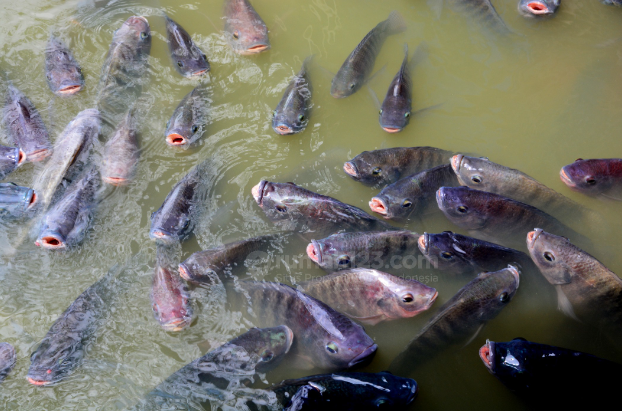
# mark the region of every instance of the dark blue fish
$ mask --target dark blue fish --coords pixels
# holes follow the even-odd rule
[[[59,38],[52,34],[46,47],[45,54],[45,73],[48,84],[52,92],[60,96],[67,96],[75,94],[81,90],[84,86],[84,78],[80,67],[74,58],[72,53],[65,43]]]
[[[298,133],[305,129],[309,120],[309,112],[311,101],[311,86],[307,70],[309,64],[313,56],[310,56],[305,59],[299,72],[291,81],[287,87],[281,100],[278,104],[273,114],[272,127],[277,134],[286,135]]]

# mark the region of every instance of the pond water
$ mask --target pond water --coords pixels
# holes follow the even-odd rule
[[[525,20],[516,11],[517,0],[496,0],[493,5],[515,34],[505,39],[476,21],[445,6],[440,15],[423,0],[315,0],[296,2],[254,0],[253,4],[270,29],[271,51],[248,57],[236,55],[223,38],[222,1],[128,1],[0,0],[0,68],[35,103],[54,139],[80,110],[95,106],[99,76],[114,31],[131,15],[147,16],[153,33],[152,49],[138,113],[142,151],[136,180],[127,188],[107,189],[83,244],[67,252],[49,252],[23,240],[25,223],[3,222],[0,231],[0,339],[16,346],[18,364],[0,388],[0,409],[15,410],[113,410],[126,409],[179,367],[245,331],[252,324],[227,303],[221,287],[192,289],[196,319],[191,327],[176,334],[164,332],[153,318],[149,296],[156,247],[149,237],[150,214],[159,207],[172,186],[197,162],[212,157],[217,165],[206,209],[193,237],[182,244],[182,260],[191,253],[232,241],[278,231],[252,199],[251,188],[262,179],[295,183],[369,211],[368,201],[377,191],[350,180],[342,170],[343,163],[362,151],[399,146],[429,146],[481,156],[522,171],[602,215],[608,227],[575,227],[592,238],[593,246],[589,251],[615,272],[622,272],[620,204],[590,199],[567,189],[558,178],[560,167],[580,158],[622,157],[622,97],[622,42],[619,32],[622,9],[602,5],[596,0],[564,0],[555,18],[544,21]],[[604,336],[558,312],[554,289],[532,276],[524,279],[513,302],[468,345],[449,349],[409,375],[420,383],[420,394],[413,407],[435,410],[463,408],[520,410],[527,408],[488,372],[477,355],[484,340],[505,341],[516,337],[585,351],[622,363],[622,354]],[[368,85],[381,98],[402,61],[404,42],[413,50],[425,41],[428,55],[416,68],[413,77],[414,110],[434,107],[416,114],[403,132],[389,135],[380,128],[375,104],[366,87],[347,99],[335,100],[329,93],[332,76],[363,36],[393,10],[398,10],[409,24],[406,32],[388,38],[378,57],[375,71],[387,65]],[[30,355],[56,319],[85,288],[118,264],[123,267],[116,296],[106,322],[80,368],[62,383],[50,388],[35,387],[25,380]],[[212,66],[209,78],[201,80],[210,88],[210,116],[206,134],[195,147],[181,152],[165,145],[166,122],[182,97],[200,82],[178,75],[168,55],[162,10],[181,24],[206,53]],[[440,292],[433,309],[414,318],[365,327],[380,349],[366,371],[383,371],[437,309],[468,281],[423,268],[416,272]],[[292,75],[309,54],[316,54],[309,72],[313,86],[313,108],[307,130],[295,136],[277,136],[270,126],[271,115]],[[58,32],[69,44],[85,75],[86,88],[73,98],[55,98],[45,82],[43,53],[50,31]],[[292,283],[324,274],[305,257],[306,242],[295,236],[282,241],[270,267],[253,271],[254,278]],[[437,212],[407,225],[416,232],[462,231]],[[295,369],[287,360],[267,377],[268,383],[304,376],[315,371]],[[17,184],[30,186],[42,166],[27,164],[7,178]],[[8,144],[4,129],[0,141]]]

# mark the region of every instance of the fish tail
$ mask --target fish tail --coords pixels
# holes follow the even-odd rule
[[[386,35],[391,35],[399,33],[405,31],[407,27],[406,22],[399,12],[394,10],[390,14],[387,20],[384,21],[384,28]]]

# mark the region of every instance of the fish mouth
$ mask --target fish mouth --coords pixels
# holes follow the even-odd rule
[[[461,164],[464,157],[463,155],[459,154],[458,155],[454,155],[451,159],[451,164],[452,168],[456,174],[458,174],[460,169]]]
[[[560,171],[560,178],[562,182],[571,188],[575,188],[577,186],[576,185],[571,179],[566,172],[565,167],[563,167]]]
[[[391,127],[386,127],[382,126],[382,129],[387,132],[390,133],[397,133],[403,130],[401,129],[403,128]]]
[[[269,49],[270,49],[270,45],[268,44],[257,44],[240,51],[240,54],[245,55],[251,55],[260,53]]]
[[[535,228],[534,231],[529,232],[527,235],[527,245],[528,249],[533,249],[535,245],[535,243],[537,239],[544,230],[543,230],[539,228]]]
[[[180,319],[174,319],[165,323],[161,323],[162,328],[166,331],[169,332],[177,332],[182,330],[187,327],[190,323],[191,319],[186,318],[182,318]]]
[[[187,139],[181,135],[177,133],[171,133],[167,135],[166,139],[166,143],[171,146],[178,146],[176,147],[182,146],[187,144]]]
[[[418,241],[418,245],[420,250],[423,254],[427,254],[429,249],[429,234],[424,232],[424,234],[419,237]]]
[[[385,218],[389,219],[388,208],[385,203],[381,198],[377,197],[373,197],[371,201],[369,202],[369,206],[372,211],[381,215]]]
[[[45,386],[53,384],[53,382],[51,381],[46,381],[33,379],[32,377],[28,377],[26,378],[29,383],[34,385],[37,386]]]
[[[30,197],[27,203],[26,209],[32,209],[33,207],[36,203],[38,199],[38,196],[34,190],[32,190],[32,194],[28,197]]]
[[[520,272],[516,266],[512,265],[508,265],[507,269],[514,275],[517,284],[517,288],[519,286],[520,282]]]
[[[61,88],[57,91],[62,95],[71,95],[75,94],[81,90],[82,86],[77,84],[71,84],[73,85],[68,85]]]
[[[165,243],[172,243],[174,239],[172,235],[162,230],[152,230],[150,233],[150,238]]]
[[[313,239],[311,241],[308,245],[306,249],[307,254],[309,258],[317,264],[320,265],[322,264],[322,255],[321,248],[317,241]]]
[[[435,290],[435,292],[430,298],[426,306],[425,310],[429,309],[433,304],[436,300],[438,296],[438,291]]]
[[[294,134],[294,132],[293,128],[283,124],[279,124],[279,125],[273,127],[274,130],[277,134],[284,135]]]
[[[200,76],[204,74],[209,70],[206,69],[203,69],[196,71],[191,74],[191,76]]]
[[[443,208],[445,194],[443,188],[445,187],[442,187],[438,189],[436,193],[436,198],[437,204],[442,211]]]
[[[106,183],[115,186],[123,186],[128,184],[128,180],[124,178],[120,177],[103,177],[102,180]]]
[[[488,369],[492,373],[494,373],[494,342],[487,340],[485,345],[482,346],[479,351],[479,355],[484,364]]]
[[[41,161],[52,154],[51,150],[46,148],[47,149],[43,149],[37,150],[28,154],[21,149],[19,150],[18,159],[18,166],[25,162],[36,162]]]
[[[345,162],[343,168],[345,173],[356,179],[360,178],[359,177],[359,174],[356,165],[352,162]]]
[[[547,5],[541,2],[537,1],[532,1],[525,5],[524,9],[528,12],[535,15],[544,15],[551,14],[554,12],[550,9],[549,9]]]
[[[259,184],[255,186],[251,189],[251,193],[259,206],[262,206],[262,203],[264,194],[264,190],[267,183],[267,181],[265,180],[261,180]]]
[[[43,248],[53,250],[58,249],[62,249],[66,248],[66,244],[60,236],[56,234],[48,234],[41,237],[36,242],[35,240],[35,245]]]
[[[184,265],[186,264],[180,264],[178,270],[179,270],[179,274],[181,278],[187,281],[193,281],[190,275],[189,276],[188,268]]]
[[[373,344],[365,349],[363,352],[349,362],[348,369],[356,366],[361,366],[369,363],[375,354],[378,348],[377,344]]]

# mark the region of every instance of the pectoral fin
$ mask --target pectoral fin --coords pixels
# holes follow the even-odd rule
[[[558,309],[564,313],[567,316],[579,322],[581,322],[577,317],[573,309],[572,305],[566,296],[561,289],[561,286],[557,285],[555,288],[557,293],[558,299]]]
[[[471,342],[475,339],[482,329],[484,327],[485,323],[482,323],[477,329],[470,339],[464,344],[464,347],[468,346]]]

